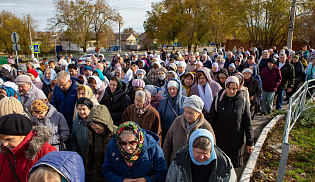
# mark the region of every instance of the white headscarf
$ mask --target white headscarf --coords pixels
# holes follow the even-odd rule
[[[98,76],[90,76],[90,78],[92,78],[96,81],[97,87],[96,89],[98,89],[102,87],[103,83]]]
[[[198,83],[198,89],[200,98],[204,101],[204,108],[207,113],[209,113],[210,109],[213,99],[212,93],[209,83],[207,82],[205,86],[205,91],[203,91],[203,87]]]

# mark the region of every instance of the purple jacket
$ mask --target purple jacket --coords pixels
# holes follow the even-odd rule
[[[282,78],[280,69],[276,66],[274,64],[274,67],[270,70],[268,67],[268,66],[262,70],[261,75],[262,85],[263,91],[269,92],[273,92],[277,91],[277,87],[281,84],[281,80]]]

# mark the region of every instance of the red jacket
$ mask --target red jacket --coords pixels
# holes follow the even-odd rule
[[[269,92],[273,92],[277,91],[277,88],[281,83],[282,78],[280,69],[275,65],[274,66],[271,70],[268,67],[268,66],[262,70],[261,75],[262,85],[263,91]]]
[[[6,181],[11,182],[17,182],[11,170],[8,160],[7,156],[9,156],[11,163],[15,170],[19,178],[23,182],[27,182],[29,172],[32,166],[42,157],[46,154],[52,151],[56,151],[56,148],[48,144],[49,137],[47,130],[42,127],[36,127],[35,131],[31,131],[24,139],[20,144],[11,151],[2,145],[0,150],[0,181],[2,182]]]

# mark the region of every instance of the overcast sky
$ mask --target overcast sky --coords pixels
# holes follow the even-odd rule
[[[55,15],[55,8],[52,0],[0,0],[0,11],[4,10],[9,11],[15,14],[19,17],[23,17],[23,14],[29,14],[37,21],[38,29],[42,31],[47,28],[47,20]],[[158,0],[108,0],[110,6],[117,8],[118,12],[122,15],[124,22],[123,28],[132,27],[137,32],[144,32],[143,23],[146,18],[146,11],[151,10],[151,3]],[[118,23],[116,28],[115,26],[115,32],[118,32]]]

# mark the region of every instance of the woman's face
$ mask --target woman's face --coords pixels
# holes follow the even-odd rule
[[[119,142],[121,146],[125,152],[131,155],[136,151],[138,143],[138,140],[136,139],[134,135],[127,133],[129,134],[125,134],[120,136],[120,140]]]
[[[199,77],[198,78],[198,82],[201,86],[205,86],[207,82],[207,79],[205,75],[203,74]]]
[[[178,73],[180,74],[184,72],[184,68],[180,66],[181,67],[177,67]]]
[[[200,113],[191,108],[185,107],[184,110],[184,117],[189,124],[191,124],[195,123],[200,115]]]
[[[191,76],[186,76],[184,80],[185,85],[187,86],[191,86],[193,84],[193,80]]]
[[[85,90],[81,89],[78,93],[78,98],[85,97]]]
[[[211,68],[214,73],[217,72],[217,67],[213,65],[212,68]]]
[[[44,110],[46,111],[32,112],[32,115],[36,117],[37,119],[41,119],[46,116],[46,115],[48,111],[49,110]]]
[[[120,77],[122,79],[123,79],[126,73],[123,71],[122,70]]]
[[[138,68],[143,68],[143,63],[144,62],[140,61],[138,66],[140,67]]]
[[[109,87],[111,91],[111,92],[115,92],[116,89],[118,84],[117,83],[116,81],[112,80],[111,79],[109,86]]]
[[[95,84],[89,83],[88,85],[93,91],[97,89],[97,84]]]
[[[46,78],[49,79],[51,78],[51,71],[46,71],[45,74]]]
[[[238,85],[235,83],[231,83],[230,82],[229,87],[226,88],[227,92],[227,96],[232,97],[234,97],[236,94],[238,90]]]
[[[196,70],[200,69],[201,67],[202,69],[202,65],[197,64],[196,66]]]
[[[177,96],[178,92],[178,89],[175,87],[172,86],[168,88],[168,92],[171,98],[172,97],[173,98]]]
[[[0,91],[1,96],[2,95],[7,96],[7,94],[6,90],[5,90],[1,88]]]
[[[90,61],[86,61],[86,65],[89,66],[91,65],[91,62]]]
[[[248,68],[251,69],[253,72],[254,74],[254,68],[255,67],[251,66]]]
[[[142,109],[144,105],[144,98],[141,97],[137,95],[135,97],[134,103],[137,108]]]
[[[120,79],[120,75],[121,75],[119,70],[116,70],[115,72],[115,76],[119,77]]]
[[[104,133],[105,129],[105,127],[103,125],[99,124],[92,124],[91,127],[97,134],[101,134]]]
[[[211,154],[211,150],[205,150],[197,148],[193,148],[193,153],[194,157],[198,162],[202,163],[208,160],[209,159],[210,159]]]
[[[85,120],[86,120],[90,112],[90,110],[86,105],[78,104],[77,108],[78,110],[79,116],[83,118]]]
[[[250,72],[246,72],[243,74],[245,79],[249,79],[251,77],[251,73]]]

